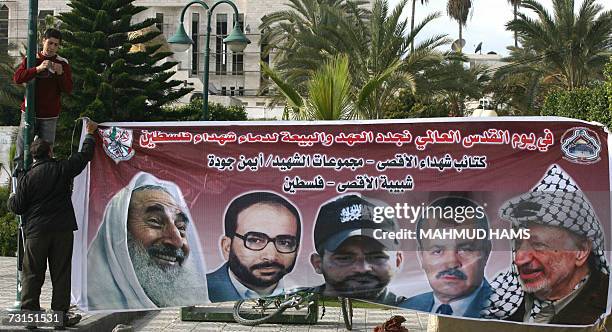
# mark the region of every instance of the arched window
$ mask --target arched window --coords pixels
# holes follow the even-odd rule
[[[6,47],[8,44],[8,37],[9,15],[9,9],[6,5],[2,5],[1,7],[0,5],[0,49],[4,49],[6,52]]]

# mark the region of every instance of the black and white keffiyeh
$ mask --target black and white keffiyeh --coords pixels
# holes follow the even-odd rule
[[[534,301],[533,306],[530,313],[530,317],[533,319],[537,318],[536,317],[542,310],[551,306],[554,306],[555,302],[556,301],[548,300],[540,300],[534,297]]]
[[[561,227],[579,235],[586,237],[592,241],[592,252],[597,259],[597,268],[605,274],[609,274],[609,270],[604,253],[604,232],[591,204],[575,182],[560,166],[553,164],[547,171],[542,179],[533,187],[531,191],[509,200],[502,205],[499,212],[500,218],[511,222],[513,227],[524,227],[528,223],[536,223],[547,226],[554,226]],[[493,291],[485,305],[485,309],[481,312],[482,318],[499,319],[504,319],[512,315],[523,301],[524,294],[519,281],[519,276],[516,265],[512,262],[510,270],[499,274],[490,283]]]

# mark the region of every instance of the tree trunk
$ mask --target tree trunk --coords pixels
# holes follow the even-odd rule
[[[514,34],[515,48],[518,48],[518,42],[517,31],[514,31]],[[518,6],[516,5],[514,5],[514,19],[516,22],[517,16]]]
[[[462,40],[462,25],[460,21],[459,26],[459,38],[458,43],[459,49],[459,53],[462,53],[462,47],[463,49]]]
[[[416,0],[412,0],[412,7],[411,26],[411,36],[414,30],[415,16],[415,14]],[[411,42],[411,53],[415,52],[414,51],[414,37],[413,40]]]

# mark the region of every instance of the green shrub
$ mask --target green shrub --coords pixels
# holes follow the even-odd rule
[[[570,91],[557,91],[550,93],[546,98],[541,113],[543,115],[561,116],[591,121],[596,121],[603,124],[609,128],[612,128],[612,118],[611,95],[607,90],[606,84],[599,82],[587,87],[580,88]]]
[[[201,120],[202,114],[202,98],[197,98],[188,104],[176,106],[164,107],[160,115],[155,117],[150,121],[196,121]],[[215,121],[243,121],[247,120],[247,115],[244,106],[231,106],[227,107],[220,104],[213,103],[209,103],[209,109],[208,120]]]
[[[9,196],[9,186],[0,187],[0,256],[15,256],[17,249],[17,237],[18,223],[14,214],[8,211],[6,203]]]
[[[220,104],[210,103],[209,106],[209,120],[218,121],[247,121],[247,114],[244,106],[232,106],[226,107]],[[199,102],[200,108],[202,103]]]

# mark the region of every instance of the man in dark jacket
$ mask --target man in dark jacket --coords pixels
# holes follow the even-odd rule
[[[98,125],[94,122],[88,120],[86,124],[87,133],[81,151],[74,154],[67,160],[52,159],[51,144],[45,140],[37,139],[32,143],[30,150],[34,162],[30,170],[19,179],[16,194],[10,196],[8,203],[9,209],[15,213],[23,216],[25,221],[24,230],[25,239],[22,281],[21,310],[41,311],[39,299],[46,272],[47,260],[49,265],[53,289],[51,306],[53,311],[65,312],[64,321],[65,326],[75,325],[80,320],[80,316],[69,317],[71,281],[71,262],[73,247],[73,231],[78,229],[71,199],[73,178],[81,173],[93,156],[95,142],[94,135]]]

